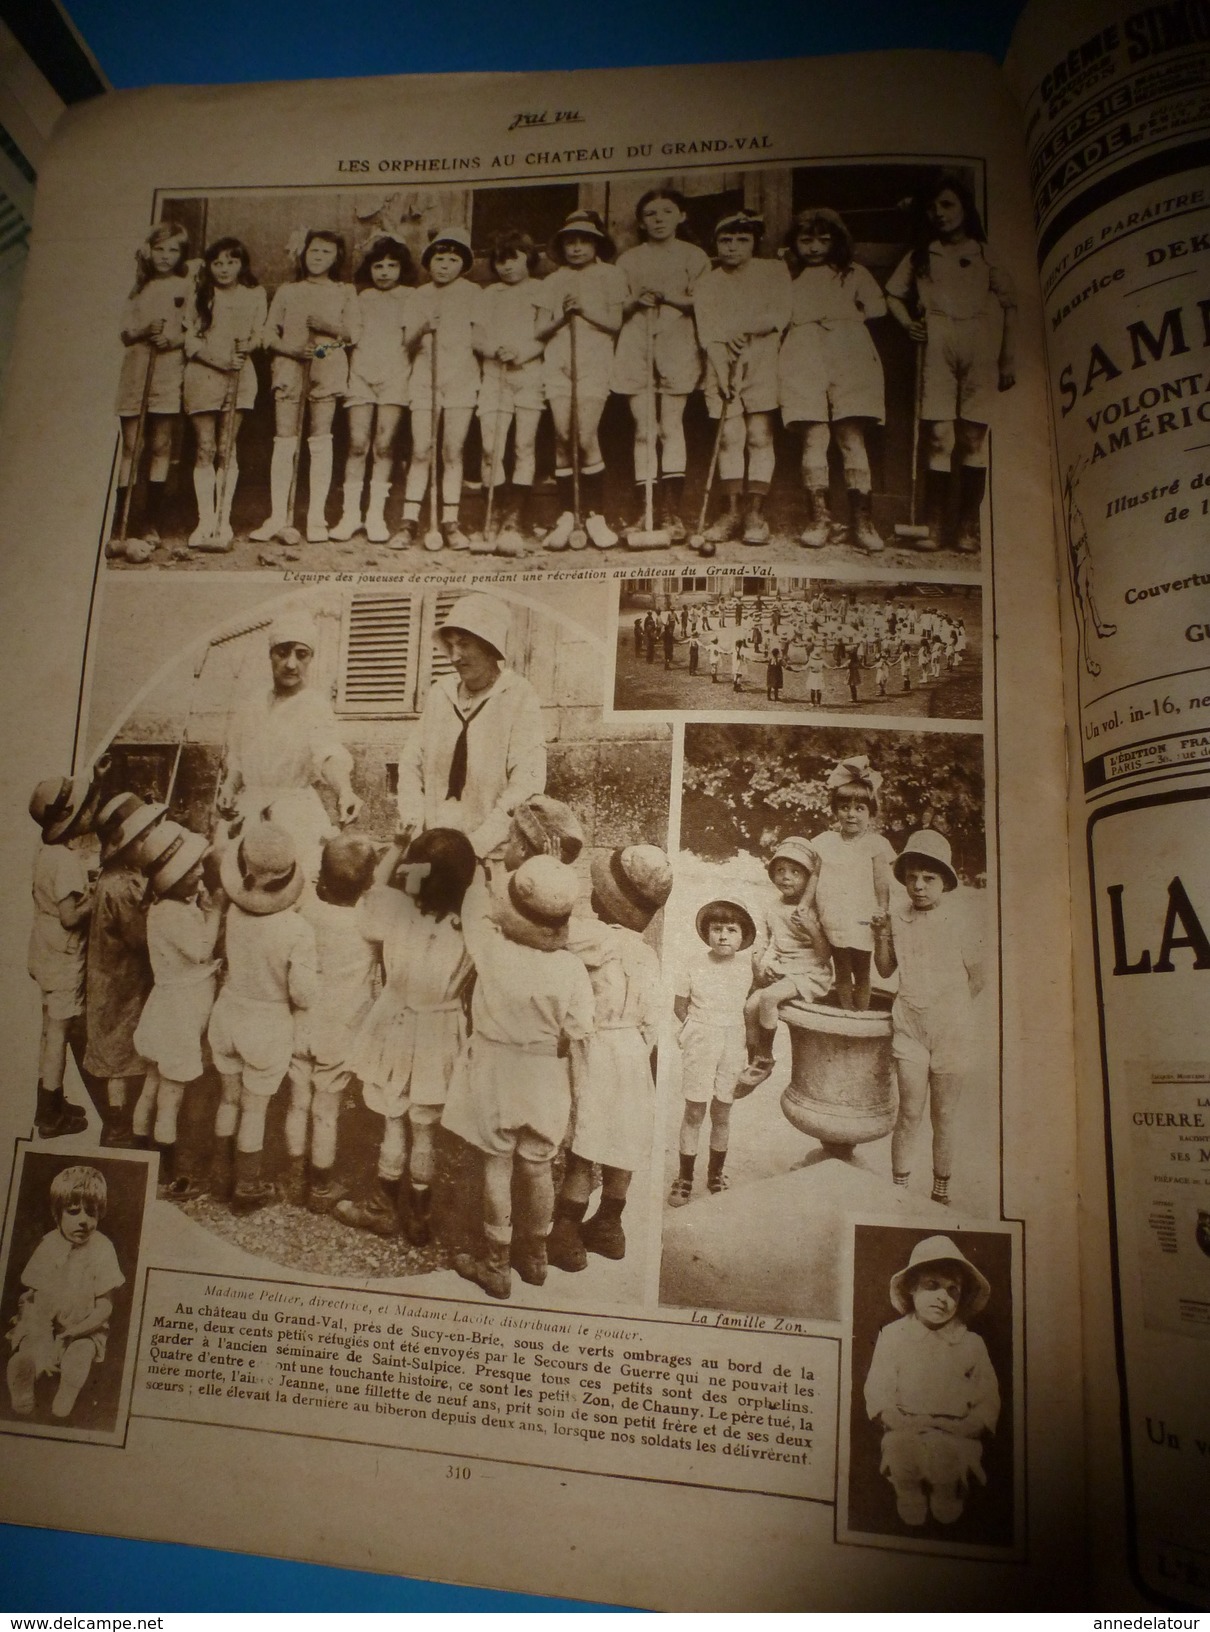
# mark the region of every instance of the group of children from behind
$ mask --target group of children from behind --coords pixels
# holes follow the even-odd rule
[[[918,198],[915,242],[883,289],[855,258],[852,231],[834,210],[804,209],[794,218],[780,257],[760,255],[766,222],[752,209],[731,210],[713,225],[713,261],[690,237],[686,197],[670,185],[648,189],[635,207],[637,242],[619,255],[601,217],[590,208],[572,211],[546,247],[555,270],[538,278],[539,252],[528,234],[512,229],[492,241],[488,287],[469,278],[476,256],[463,225],[440,227],[419,258],[430,281],[417,289],[412,254],[399,237],[383,231],[364,246],[352,285],[343,281],[348,247],[340,231],[312,226],[291,243],[295,274],[267,303],[242,240],[225,235],[191,262],[185,229],[165,220],[138,250],[136,280],[121,329],[125,352],[117,405],[124,433],[116,512],[124,533],[141,434],[150,459],[141,540],[159,541],[174,422],[183,409],[195,426],[196,549],[230,549],[240,424],[257,399],[253,350],[271,354],[274,422],[269,517],[249,535],[264,542],[291,532],[303,432],[309,453],[307,539],[367,539],[404,549],[420,536],[426,491],[433,510],[426,546],[520,553],[529,526],[538,424],[547,406],[554,426],[558,514],[545,548],[616,545],[618,534],[606,519],[600,420],[610,392],[628,398],[634,432],[635,528],[645,526],[648,492],[673,543],[687,537],[682,512],[687,462],[684,416],[688,397],[700,387],[717,428],[717,469],[723,504],[705,540],[767,544],[771,535],[765,507],[774,472],[774,415],[802,432],[801,468],[809,515],[800,542],[811,549],[849,538],[867,553],[884,548],[872,518],[867,428],[885,421],[883,369],[868,327],[889,311],[923,352],[919,367],[927,533],[919,547],[977,551],[994,395],[1014,383],[1015,298],[1009,276],[989,250],[975,199],[961,177],[942,171]],[[477,414],[489,500],[483,528],[468,536],[461,517],[465,444]],[[411,410],[411,446],[399,525],[385,521],[403,410]],[[346,414],[348,441],[339,521],[328,522],[336,407]],[[851,509],[847,522],[832,517],[828,460],[835,442]],[[958,486],[957,526],[950,525],[952,483]]]
[[[767,866],[776,897],[766,902],[759,922],[743,903],[724,899],[708,902],[696,913],[695,928],[706,948],[681,973],[676,998],[685,1104],[678,1140],[678,1169],[667,1200],[680,1207],[691,1199],[702,1123],[710,1109],[708,1192],[723,1192],[732,1105],[758,1088],[774,1071],[773,1047],[783,1004],[820,1002],[832,992],[840,1009],[862,1012],[871,1004],[871,961],[882,977],[900,976],[892,1010],[892,1047],[900,1096],[892,1141],[892,1176],[897,1187],[909,1186],[916,1140],[927,1108],[933,1125],[932,1200],[948,1205],[957,1110],[974,1062],[973,1003],[984,981],[978,935],[953,894],[959,884],[946,837],[931,827],[912,833],[899,855],[874,825],[882,777],[862,754],[838,762],[827,778],[833,822],[810,840],[790,835],[777,846]],[[891,903],[891,876],[904,887],[905,899]]]
[[[631,1175],[650,1147],[654,1087],[650,1059],[658,1027],[659,963],[642,934],[671,891],[672,872],[664,851],[642,843],[593,854],[588,902],[573,865],[584,843],[577,815],[563,802],[537,794],[515,808],[506,845],[481,868],[464,833],[437,827],[378,851],[368,838],[345,832],[327,840],[314,882],[307,879],[290,832],[271,821],[252,822],[216,846],[129,792],[100,804],[89,780],[52,779],[37,788],[30,807],[43,832],[35,867],[30,970],[43,992],[43,1030],[37,1130],[44,1138],[80,1131],[86,1116],[62,1098],[67,1026],[83,1012],[86,1031],[85,1067],[107,1079],[102,1144],[156,1149],[160,1197],[184,1202],[206,1191],[243,1216],[277,1199],[280,1186],[264,1172],[266,1111],[287,1081],[285,1200],[355,1227],[424,1247],[431,1239],[438,1124],[481,1152],[484,1189],[483,1240],[454,1259],[455,1268],[496,1298],[510,1295],[512,1270],[541,1286],[549,1262],[571,1273],[586,1268],[588,1251],[619,1260],[627,1248],[622,1221]],[[341,1107],[353,1078],[383,1124],[373,1184],[354,1197],[336,1175]],[[178,1113],[204,1072],[206,1048],[221,1081],[207,1174],[185,1172],[178,1156]],[[94,886],[72,841],[93,825],[101,841],[101,872]],[[596,1166],[604,1179],[599,1208],[585,1223]],[[563,1183],[556,1199],[553,1161],[565,1149]]]

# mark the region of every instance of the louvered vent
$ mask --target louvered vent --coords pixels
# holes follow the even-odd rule
[[[369,717],[396,716],[415,712],[415,632],[419,608],[409,592],[392,595],[354,595],[349,606],[341,665],[338,707],[341,712]]]

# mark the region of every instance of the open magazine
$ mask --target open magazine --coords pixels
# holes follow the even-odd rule
[[[1196,1020],[1210,897],[1201,821],[1210,758],[1203,353],[1207,43],[1195,7],[1123,12],[1027,14],[1009,67],[942,55],[556,75],[386,80],[127,93],[67,114],[46,156],[0,445],[5,544],[2,975],[10,1061],[0,1299],[4,1518],[664,1608],[1205,1606],[1210,1595],[1210,1050]]]

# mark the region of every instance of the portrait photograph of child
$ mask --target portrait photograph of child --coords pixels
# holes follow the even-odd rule
[[[1010,1228],[971,1230],[857,1223],[853,1235],[851,1302],[852,1320],[847,1413],[842,1411],[848,1456],[842,1454],[837,1533],[846,1540],[887,1539],[933,1551],[1010,1549],[1019,1537],[1015,1311],[1019,1304],[1019,1255]]]
[[[5,1236],[0,1318],[6,1384],[0,1394],[0,1430],[49,1432],[60,1437],[121,1439],[134,1350],[130,1332],[151,1163],[144,1157],[45,1152],[19,1146]]]

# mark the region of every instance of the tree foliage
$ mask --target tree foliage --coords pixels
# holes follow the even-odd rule
[[[966,884],[983,883],[986,870],[983,739],[978,735],[752,725],[687,725],[685,733],[681,846],[709,860],[725,861],[742,851],[765,856],[783,838],[795,833],[809,838],[832,823],[826,776],[839,759],[863,753],[883,776],[877,823],[898,852],[912,831],[925,827],[936,828],[950,840],[956,870]]]

